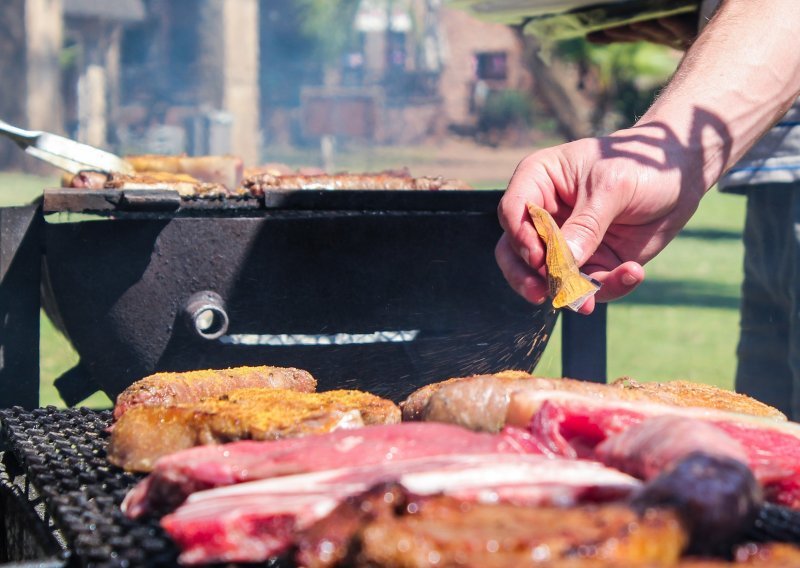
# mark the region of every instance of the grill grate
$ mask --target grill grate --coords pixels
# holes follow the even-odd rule
[[[42,524],[41,529],[55,533],[56,540],[71,553],[71,563],[96,567],[161,566],[175,565],[178,551],[155,520],[134,521],[124,516],[120,509],[123,497],[143,476],[126,472],[109,464],[106,458],[107,428],[111,422],[111,411],[95,411],[84,408],[63,410],[52,407],[40,408],[30,411],[16,407],[0,411],[0,449],[4,450],[3,462],[0,466],[1,489],[13,488],[18,495],[25,495]],[[760,512],[758,520],[748,536],[750,540],[800,543],[800,512],[767,504]],[[11,482],[11,476],[24,472],[24,482]],[[286,566],[285,560],[273,559],[267,566]]]
[[[111,421],[111,411],[94,411],[83,408],[63,410],[50,407],[28,411],[17,407],[0,411],[0,438],[6,453],[16,460],[41,498],[62,535],[75,563],[85,566],[119,567],[143,565],[154,566],[174,565],[178,552],[154,519],[143,522],[130,520],[121,513],[120,504],[126,493],[141,477],[121,470],[109,464],[106,458],[107,428]]]

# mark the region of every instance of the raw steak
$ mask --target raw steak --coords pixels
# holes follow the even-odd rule
[[[176,453],[162,458],[156,463],[152,473],[129,493],[122,506],[129,516],[137,517],[146,513],[161,513],[171,511],[191,494],[197,491],[276,476],[346,467],[356,464],[363,466],[430,456],[502,453],[517,454],[530,452],[532,447],[523,436],[518,438],[513,431],[506,435],[493,435],[473,432],[457,426],[433,423],[407,423],[398,425],[371,426],[351,431],[338,431],[317,436],[265,442],[245,441],[218,446],[203,446]]]
[[[394,460],[369,466],[349,467],[273,478],[195,493],[176,511],[162,519],[162,526],[182,550],[181,562],[191,564],[214,562],[256,562],[284,553],[293,543],[292,534],[323,518],[347,497],[360,493],[377,484],[396,481],[416,495],[446,494],[468,502],[504,502],[522,506],[553,505],[569,506],[588,498],[620,499],[639,486],[635,479],[594,462],[548,458],[540,456],[496,454],[472,454],[429,457],[409,460]]]
[[[642,422],[647,418],[659,416],[676,416],[700,420],[715,426],[741,445],[745,451],[747,463],[759,481],[764,485],[766,498],[776,503],[800,509],[800,424],[711,409],[683,408],[654,403],[599,400],[573,393],[559,392],[516,392],[512,398],[508,412],[509,423],[517,425],[527,425],[540,450],[546,454],[562,457],[594,457],[596,447],[608,438]]]

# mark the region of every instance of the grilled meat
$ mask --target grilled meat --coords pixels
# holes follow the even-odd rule
[[[612,383],[611,386],[629,392],[644,393],[651,401],[685,407],[699,407],[715,409],[780,420],[786,420],[786,416],[777,409],[746,395],[704,384],[680,380],[665,382],[640,383],[628,377],[621,377]]]
[[[117,398],[114,410],[114,418],[118,419],[128,410],[137,406],[168,406],[197,402],[205,398],[214,398],[222,396],[235,389],[254,387],[289,389],[300,392],[313,392],[316,388],[316,380],[306,371],[294,368],[287,368],[263,366],[213,370],[206,370],[170,373],[158,373],[144,378],[134,383],[122,392]]]
[[[283,439],[270,442],[241,441],[221,446],[198,447],[167,456],[158,461],[151,474],[127,495],[123,507],[127,514],[133,517],[170,511],[193,492],[212,488],[283,475],[328,470],[358,465],[363,467],[382,463],[414,460],[434,456],[488,454],[520,454],[524,452],[523,446],[507,436],[472,432],[453,425],[420,422],[368,427],[354,431],[342,430],[316,436]]]
[[[494,398],[493,394],[496,389],[502,393],[507,391],[510,384],[517,380],[524,379],[529,379],[533,376],[523,371],[505,371],[490,375],[477,375],[465,378],[453,378],[424,386],[415,391],[400,403],[404,420],[423,420],[425,416],[425,410],[429,400],[439,390],[447,386],[455,384],[463,385],[465,389],[478,388],[485,388],[488,392],[481,406],[485,409],[486,402]],[[499,412],[492,410],[487,411],[494,416],[498,416]],[[471,383],[481,383],[481,387],[476,387]],[[481,377],[486,377],[485,382]]]
[[[800,547],[795,545],[780,543],[747,543],[737,547],[734,552],[732,561],[708,558],[686,558],[678,564],[678,568],[732,568],[736,566],[750,566],[754,565],[760,568],[792,568],[800,565]]]
[[[392,402],[364,392],[343,390],[320,393],[307,393],[278,389],[238,389],[219,399],[207,399],[199,403],[157,407],[139,407],[128,410],[115,424],[108,448],[108,459],[114,464],[127,470],[149,471],[157,459],[165,455],[199,445],[216,444],[245,439],[268,440],[322,433],[338,429],[358,428],[366,424],[392,424],[400,421],[400,411]]]
[[[107,174],[93,171],[82,171],[66,181],[68,187],[85,189],[152,190],[172,190],[184,197],[223,197],[232,193],[230,189],[224,185],[219,183],[204,182],[185,173],[157,172],[139,172],[131,175],[116,173]]]
[[[748,461],[747,452],[741,444],[716,426],[708,422],[683,416],[657,416],[646,419],[642,422],[606,439],[595,448],[594,455],[601,462],[641,479],[650,479],[672,468],[675,464],[688,455],[698,451],[719,456],[729,457],[744,463]]]
[[[245,190],[255,196],[262,196],[265,191],[283,189],[318,189],[331,190],[335,189],[358,190],[429,190],[472,189],[469,185],[459,180],[447,180],[440,177],[413,177],[407,174],[395,173],[365,174],[349,174],[287,175],[274,175],[270,173],[264,173],[245,178],[242,184]]]
[[[582,457],[593,456],[599,444],[653,417],[670,416],[700,420],[718,428],[739,444],[745,451],[747,464],[765,488],[766,499],[779,504],[800,509],[800,427],[797,423],[706,408],[679,407],[644,401],[624,401],[612,399],[600,399],[575,393],[554,391],[517,391],[512,396],[507,415],[508,422],[528,429],[531,443],[537,441],[542,452],[561,457]]]
[[[415,495],[434,495],[444,493],[467,503],[483,500],[510,502],[523,506],[559,503],[575,503],[585,495],[596,496],[598,488],[614,489],[618,499],[639,485],[632,478],[592,462],[550,459],[540,456],[493,454],[460,455],[456,454],[404,461],[390,460],[370,466],[353,465],[344,468],[280,477],[195,493],[174,513],[163,518],[162,525],[182,550],[181,561],[189,564],[215,562],[255,562],[285,552],[295,539],[293,533],[321,519],[345,499],[388,480],[396,480]]]
[[[639,384],[629,379],[621,380],[609,385],[593,383],[564,378],[560,379],[542,378],[516,371],[509,371],[501,373],[452,379],[423,387],[410,395],[401,405],[406,420],[428,420],[454,423],[477,430],[498,431],[507,421],[508,406],[512,396],[518,392],[573,392],[599,400],[609,400],[655,402],[681,407],[699,407],[737,412],[779,420],[785,420],[785,416],[775,409],[746,396],[710,386],[681,381],[666,383]]]
[[[222,185],[231,190],[239,187],[243,174],[243,163],[241,159],[233,156],[205,156],[191,157],[183,155],[176,156],[154,155],[138,155],[124,157],[137,172],[146,173],[150,175],[156,172],[175,174],[185,174],[195,179],[205,183]]]
[[[641,566],[655,567],[675,565],[686,543],[686,535],[677,517],[667,510],[649,510],[640,516],[624,505],[609,505],[568,508],[538,508],[469,502],[446,496],[421,498],[397,486],[383,486],[346,501],[316,525],[302,532],[298,542],[297,564],[313,568],[337,566],[425,567],[433,565],[475,567],[539,566],[582,567]]]

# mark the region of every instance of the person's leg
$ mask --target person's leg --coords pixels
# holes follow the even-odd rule
[[[792,314],[791,299],[794,286],[794,262],[796,243],[794,231],[792,189],[787,183],[753,187],[748,194],[747,213],[744,235],[745,253],[740,320],[740,336],[737,351],[738,362],[735,386],[737,391],[776,407],[788,415],[793,411],[793,374],[789,362],[789,342]]]

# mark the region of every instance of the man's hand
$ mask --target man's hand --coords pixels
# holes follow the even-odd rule
[[[653,124],[618,132],[608,137],[581,140],[534,153],[520,163],[499,206],[499,218],[505,232],[496,249],[496,259],[506,279],[517,292],[532,303],[543,303],[547,298],[545,251],[526,210],[526,203],[532,202],[548,210],[562,227],[562,231],[582,270],[603,284],[595,298],[601,302],[621,297],[633,290],[644,278],[643,264],[655,256],[677,234],[694,212],[706,188],[700,162],[690,163],[694,154],[687,151],[665,126]],[[587,301],[580,311],[589,314],[594,308],[594,298]]]
[[[800,94],[800,14],[796,0],[724,0],[708,25],[692,44],[671,81],[635,127],[601,138],[585,139],[537,152],[524,159],[517,168],[498,210],[505,233],[496,247],[496,258],[509,284],[530,302],[543,303],[547,295],[543,247],[527,215],[525,204],[530,201],[548,210],[560,224],[582,270],[605,284],[596,297],[600,302],[618,298],[633,290],[644,278],[643,265],[663,249],[692,215],[705,191],[753,145],[771,125],[783,115]],[[595,299],[589,299],[580,312],[592,312]]]
[[[697,36],[698,30],[698,17],[696,13],[692,13],[649,20],[611,28],[589,34],[586,39],[594,43],[602,44],[643,41],[663,45],[680,50],[684,50],[688,48]]]

